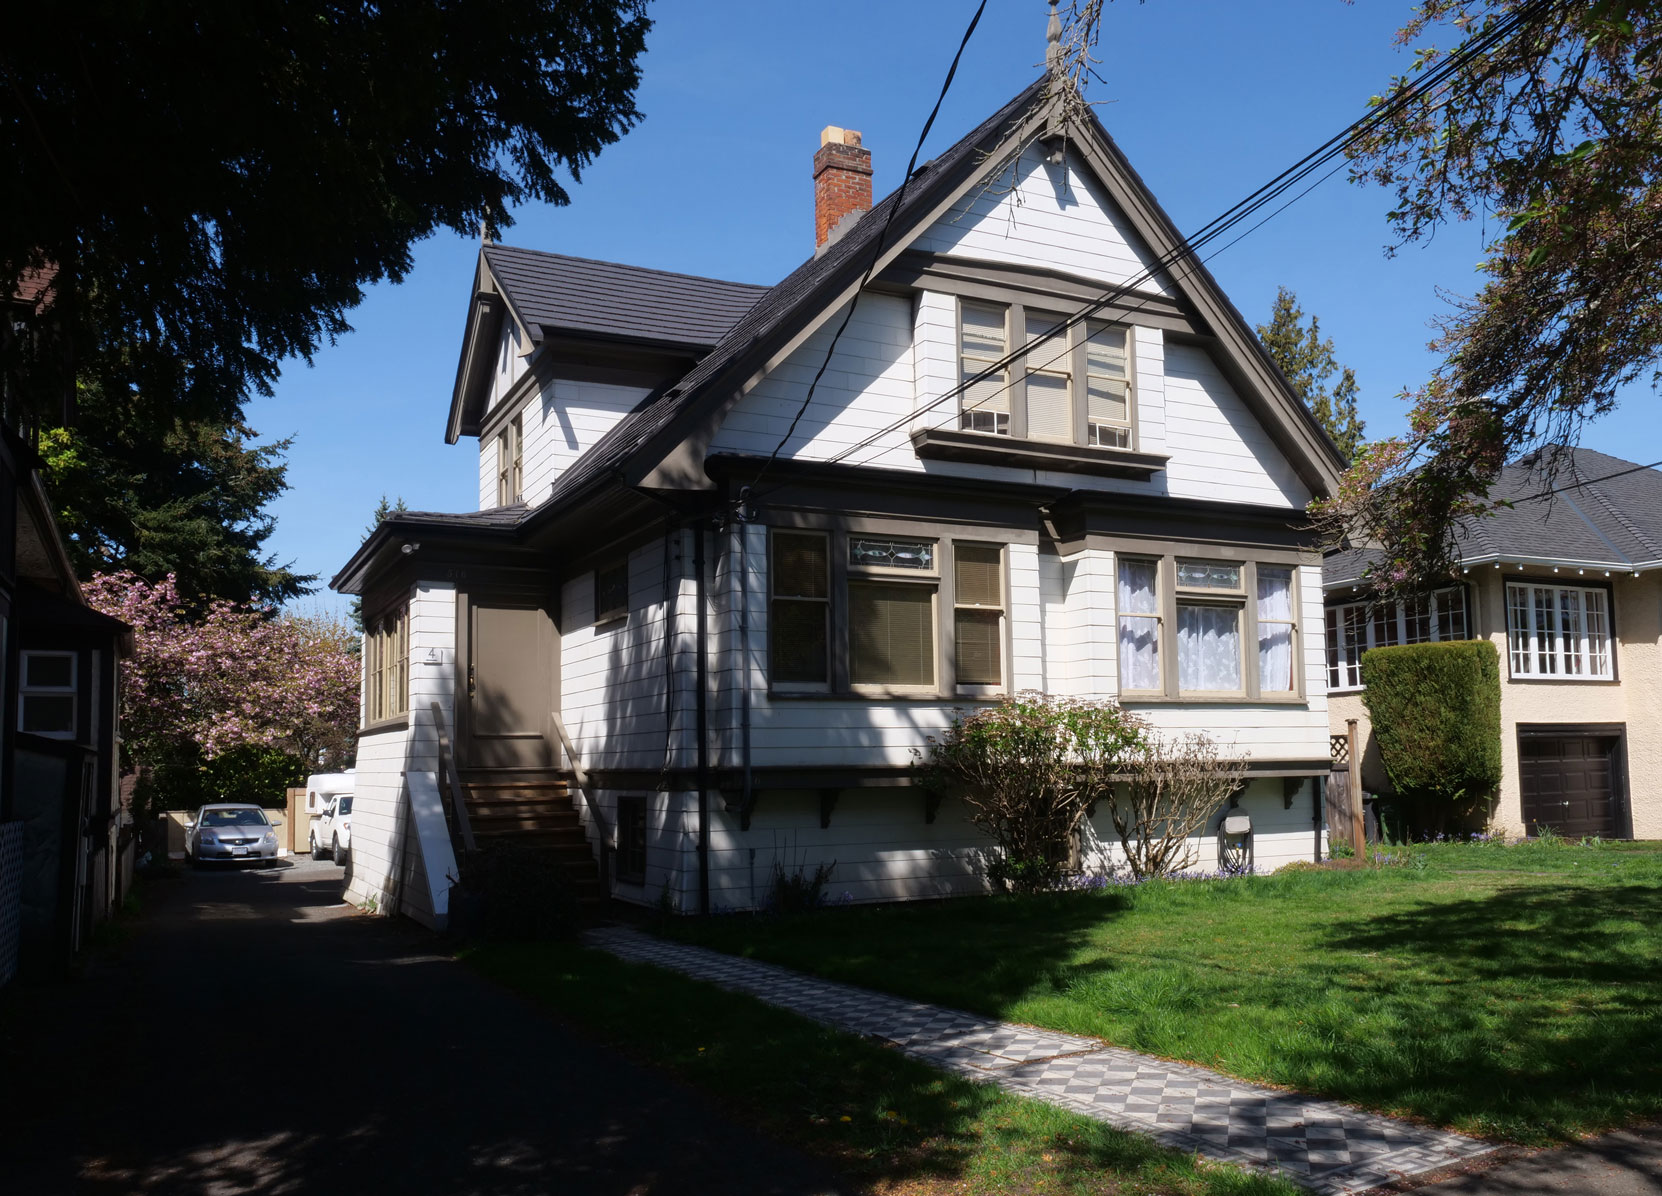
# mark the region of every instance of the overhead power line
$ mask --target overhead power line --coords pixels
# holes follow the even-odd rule
[[[1200,249],[1231,231],[1341,156],[1362,137],[1415,101],[1436,88],[1515,33],[1551,0],[1537,0],[1497,20],[1491,28],[1459,47],[1415,82],[1365,114],[1128,279],[1110,288],[1055,326],[932,399],[833,455],[824,463],[836,465],[980,383],[996,377],[1040,348],[1120,299],[1132,298],[1131,311],[1139,310],[1151,297],[1136,290],[1189,258],[1197,258]],[[1265,224],[1324,180],[1320,178],[1210,255],[1215,256]],[[813,393],[812,386],[789,429],[768,459],[763,471],[775,461],[804,415]],[[977,405],[1016,386],[1015,376],[1002,389],[981,399]],[[878,248],[862,282],[862,290],[882,249]],[[846,328],[853,313],[853,301],[836,334]],[[898,202],[889,212],[883,234],[898,208]],[[831,360],[829,349],[815,382]],[[1044,365],[1060,360],[1067,352],[1066,348]]]

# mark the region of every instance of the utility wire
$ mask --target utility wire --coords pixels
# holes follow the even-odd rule
[[[1473,59],[1513,35],[1524,22],[1547,5],[1547,0],[1539,0],[1506,16],[1491,29],[1450,54],[1413,85],[1355,121],[1268,182],[1212,220],[1125,282],[1115,285],[1039,337],[1011,351],[976,374],[967,377],[936,398],[836,453],[824,464],[837,464],[916,419],[920,415],[958,396],[977,383],[1002,375],[1006,369],[1029,356],[1036,348],[1056,338],[1122,297],[1133,294],[1138,300],[1131,310],[1139,310],[1152,296],[1138,295],[1135,288],[1191,257],[1197,257],[1199,248],[1218,238],[1270,204],[1344,152],[1363,135],[1464,68]],[[1338,166],[1211,255],[1224,251],[1303,196],[1337,170]],[[978,401],[978,405],[1015,387],[1014,377],[1001,390]],[[784,444],[784,439],[766,463],[771,466]],[[1066,350],[1050,360],[1050,364],[1066,355]]]
[[[811,403],[818,385],[829,365],[838,343],[849,324],[886,244],[890,227],[905,198],[906,191],[913,178],[918,158],[954,79],[964,51],[985,10],[987,0],[980,0],[957,49],[933,107],[921,130],[897,194],[886,215],[875,246],[858,286],[799,407],[788,427],[747,490],[758,486],[796,430]]]

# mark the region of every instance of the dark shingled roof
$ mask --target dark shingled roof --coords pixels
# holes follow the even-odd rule
[[[1488,516],[1463,520],[1456,529],[1462,562],[1518,561],[1620,569],[1662,565],[1662,472],[1586,448],[1565,450],[1555,479],[1544,476],[1545,453],[1505,467],[1490,496],[1513,503]],[[1323,560],[1325,585],[1355,584],[1381,556],[1376,550],[1355,548],[1333,552]]]
[[[512,529],[522,521],[528,510],[527,504],[520,502],[501,507],[469,512],[434,512],[401,510],[389,512],[382,521],[389,523],[408,523],[424,526],[466,528],[497,528]]]
[[[714,346],[770,288],[766,286],[738,283],[494,244],[482,251],[510,306],[538,340],[545,333],[566,331],[659,342],[705,349]]]

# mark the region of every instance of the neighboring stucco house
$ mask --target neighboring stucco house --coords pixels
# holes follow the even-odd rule
[[[1367,648],[1442,639],[1488,638],[1501,655],[1503,777],[1492,822],[1499,827],[1532,834],[1543,825],[1568,836],[1662,838],[1662,589],[1662,472],[1587,449],[1569,450],[1555,478],[1543,476],[1540,457],[1506,467],[1492,495],[1513,504],[1459,526],[1461,573],[1448,585],[1414,604],[1376,602],[1364,577],[1374,555],[1360,548],[1331,554],[1324,565],[1329,710],[1335,735],[1354,717],[1366,739],[1361,772],[1365,791],[1390,791],[1362,698],[1359,657]]]
[[[368,629],[350,896],[441,923],[450,850],[426,828],[449,793],[439,744],[449,742],[473,833],[525,834],[590,862],[603,845],[607,892],[627,900],[739,909],[765,902],[772,874],[835,861],[831,893],[865,901],[983,891],[986,842],[952,800],[934,807],[910,781],[912,759],[965,708],[1020,690],[1117,699],[1164,731],[1206,731],[1249,763],[1250,858],[1260,870],[1322,852],[1320,779],[1330,771],[1318,551],[1301,511],[1334,488],[1342,460],[1204,267],[1176,256],[1181,236],[1093,115],[1061,123],[1043,78],[918,172],[904,192],[871,207],[871,158],[856,132],[827,127],[815,157],[815,254],[775,287],[758,287],[488,244],[481,251],[449,415],[447,439],[478,438],[479,511],[455,514],[394,513],[373,532],[332,583],[363,598]],[[573,763],[585,768],[597,806],[552,803]],[[1101,809],[1082,847],[1085,867],[1103,867],[1112,833]],[[1202,866],[1216,860],[1216,827],[1199,844]],[[848,323],[808,402],[835,331]]]

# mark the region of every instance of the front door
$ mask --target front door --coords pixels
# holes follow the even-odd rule
[[[556,762],[552,746],[552,715],[558,695],[554,684],[556,648],[553,624],[545,608],[531,603],[472,601],[468,604],[465,743],[462,763],[468,767],[550,767]]]

